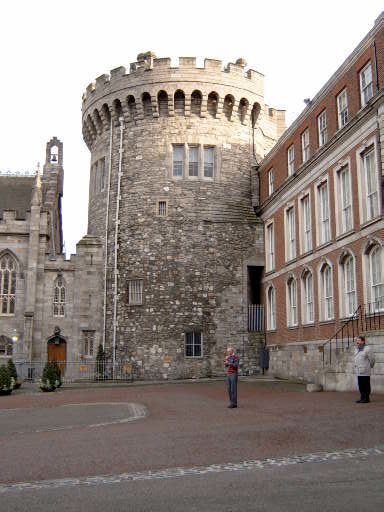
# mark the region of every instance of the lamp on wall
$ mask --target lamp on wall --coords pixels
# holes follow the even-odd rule
[[[13,329],[13,332],[11,338],[14,343],[17,343],[18,342],[20,337],[18,331],[17,333],[16,329]]]

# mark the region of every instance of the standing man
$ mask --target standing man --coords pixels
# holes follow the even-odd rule
[[[227,386],[230,403],[227,408],[237,408],[237,383],[238,379],[239,357],[235,354],[235,350],[231,347],[227,347],[227,355],[225,359],[225,364],[227,376]]]
[[[356,403],[369,403],[371,390],[370,379],[371,370],[374,366],[375,362],[375,358],[370,347],[365,344],[365,336],[360,336],[356,339],[355,362],[355,366],[358,379],[358,385],[361,396],[360,400],[357,400]]]

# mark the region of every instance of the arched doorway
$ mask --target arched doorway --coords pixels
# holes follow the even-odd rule
[[[65,366],[67,351],[67,343],[65,338],[61,335],[61,331],[59,327],[55,327],[53,335],[48,339],[47,344],[47,351],[48,361],[51,362],[56,361],[59,365],[63,376],[65,370]]]

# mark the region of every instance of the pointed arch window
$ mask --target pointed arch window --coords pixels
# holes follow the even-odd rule
[[[314,322],[314,305],[313,282],[313,277],[311,272],[308,269],[304,274],[302,278],[302,287],[303,295],[302,299],[303,303],[303,323],[309,324]]]
[[[321,320],[324,321],[332,320],[334,318],[333,299],[333,283],[332,270],[331,266],[326,262],[322,267],[320,271],[320,306],[321,310],[320,312]]]
[[[341,262],[341,273],[342,283],[341,290],[342,294],[341,301],[341,306],[342,312],[344,317],[348,317],[353,315],[356,309],[356,290],[355,267],[355,262],[353,257],[350,253],[344,256]]]
[[[384,311],[384,268],[383,270],[384,262],[384,250],[380,245],[376,244],[372,246],[367,254],[368,264],[368,295],[370,303],[370,309],[373,311]]]
[[[16,278],[17,274],[16,263],[13,257],[8,254],[4,254],[0,259],[0,315],[15,315],[16,288]]]
[[[53,308],[53,316],[58,317],[65,317],[66,293],[66,289],[65,282],[62,276],[59,274],[55,281],[54,285]]]

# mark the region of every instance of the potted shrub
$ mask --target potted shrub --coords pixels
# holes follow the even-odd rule
[[[13,389],[17,389],[21,387],[22,382],[18,377],[16,367],[12,359],[12,358],[8,360],[7,367],[10,375],[14,382],[13,383]]]
[[[12,378],[7,367],[8,366],[3,365],[1,366],[0,367],[0,395],[8,395],[12,392],[13,388],[13,383]]]
[[[47,392],[55,391],[58,383],[57,378],[57,373],[54,366],[52,362],[47,362],[43,370],[42,376],[39,382],[39,386],[42,391]]]

